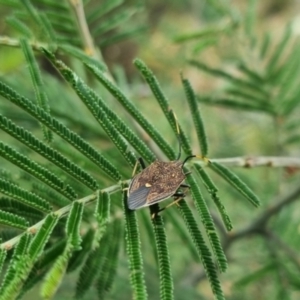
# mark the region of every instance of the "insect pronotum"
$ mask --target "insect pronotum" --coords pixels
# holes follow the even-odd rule
[[[185,197],[186,190],[189,189],[189,185],[183,183],[188,173],[184,173],[183,166],[190,159],[196,157],[202,158],[202,156],[194,155],[187,156],[184,161],[180,161],[181,153],[181,142],[179,134],[179,127],[175,115],[173,114],[176,122],[177,132],[177,136],[179,144],[179,152],[176,160],[167,162],[156,160],[147,167],[146,166],[143,159],[139,158],[135,166],[133,173],[133,177],[128,188],[128,205],[129,209],[134,210],[153,205],[174,196],[174,202],[159,210],[157,213],[178,202]],[[138,165],[139,162],[143,169],[140,173],[134,176]]]

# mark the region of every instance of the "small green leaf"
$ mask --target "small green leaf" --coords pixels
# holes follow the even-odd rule
[[[44,300],[45,299],[52,299],[61,283],[65,274],[68,263],[70,256],[72,247],[69,245],[70,246],[66,246],[66,248],[63,254],[58,257],[58,258],[53,265],[50,270],[46,275],[46,277],[42,285],[41,290],[41,294]]]
[[[126,251],[128,256],[130,273],[130,281],[133,292],[133,299],[147,299],[147,293],[144,275],[143,266],[143,262],[141,252],[141,243],[140,238],[136,216],[134,211],[129,210],[127,206],[127,193],[123,191],[123,206],[125,218],[125,231]]]
[[[211,162],[210,164],[209,162],[209,167],[214,171],[221,176],[228,182],[238,191],[244,196],[256,207],[260,206],[260,202],[258,198],[253,192],[240,178],[225,167],[215,162]]]
[[[200,145],[201,151],[202,156],[207,156],[208,152],[208,145],[204,126],[200,112],[197,105],[196,96],[190,83],[187,79],[182,78],[181,79],[183,84],[186,96],[189,106],[190,110],[193,120],[198,139]]]
[[[35,261],[41,254],[45,246],[48,241],[53,230],[58,221],[58,216],[52,213],[46,217],[46,218],[41,227],[33,239],[29,247],[28,252],[29,257],[31,262],[35,262]]]
[[[49,212],[51,209],[49,203],[34,193],[27,191],[8,181],[4,180],[0,178],[0,192],[21,202],[25,204],[33,207],[44,212]]]
[[[230,231],[232,228],[232,223],[224,205],[223,204],[220,200],[217,194],[218,190],[217,188],[203,168],[196,164],[195,163],[195,167],[203,182],[207,190],[210,194],[220,214],[225,225],[227,230]]]
[[[0,210],[0,224],[2,224],[13,227],[21,229],[26,230],[29,225],[28,221],[27,221],[22,217],[19,216],[12,213],[7,212]]]
[[[68,237],[69,243],[73,246],[75,250],[80,250],[80,248],[82,240],[80,233],[80,226],[81,224],[84,207],[83,203],[79,203],[78,201],[74,201],[67,220],[66,227],[66,232]]]
[[[180,201],[178,207],[191,236],[194,244],[203,264],[205,272],[207,276],[214,294],[218,300],[225,300],[218,277],[216,269],[211,253],[209,249],[206,245],[205,241],[200,231],[191,211],[185,201]]]
[[[174,299],[174,290],[173,277],[171,272],[170,257],[169,251],[168,249],[166,235],[163,220],[161,216],[156,214],[154,218],[152,218],[152,223],[154,232],[158,261],[160,285],[160,299],[165,300]],[[151,215],[158,211],[152,206],[150,206]]]

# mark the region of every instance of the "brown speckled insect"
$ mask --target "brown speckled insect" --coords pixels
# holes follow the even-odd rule
[[[147,168],[142,158],[139,158],[133,172],[134,175],[137,168],[138,161],[143,169],[144,170],[132,178],[128,190],[128,205],[129,209],[134,210],[153,205],[174,196],[174,202],[159,210],[157,213],[178,202],[185,197],[185,190],[189,189],[189,185],[183,183],[188,173],[184,173],[183,167],[188,160],[194,157],[201,157],[196,155],[191,155],[185,158],[183,162],[179,160],[181,155],[181,144],[179,136],[179,130],[177,125],[179,147],[179,151],[177,159],[173,161],[165,162],[157,160],[151,163]]]

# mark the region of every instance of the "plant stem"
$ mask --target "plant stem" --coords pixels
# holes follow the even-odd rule
[[[46,214],[45,218],[40,221],[32,226],[27,228],[27,230],[11,239],[5,242],[0,244],[0,249],[10,250],[11,249],[15,246],[23,235],[27,232],[34,234],[40,229],[46,219],[47,215]],[[98,195],[101,191],[101,190],[97,190],[96,192],[83,198],[76,200],[77,202],[82,203],[85,205],[89,204],[95,201],[98,197]],[[68,214],[72,207],[73,203],[61,208],[56,211],[51,213],[58,215],[59,219],[62,218]],[[105,191],[111,194],[121,190],[121,185],[117,184],[104,189],[102,191]]]

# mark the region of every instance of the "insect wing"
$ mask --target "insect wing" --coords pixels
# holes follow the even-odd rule
[[[134,210],[142,207],[147,206],[147,198],[149,194],[150,190],[150,188],[145,186],[141,186],[132,192],[128,195],[128,205],[129,209]]]

